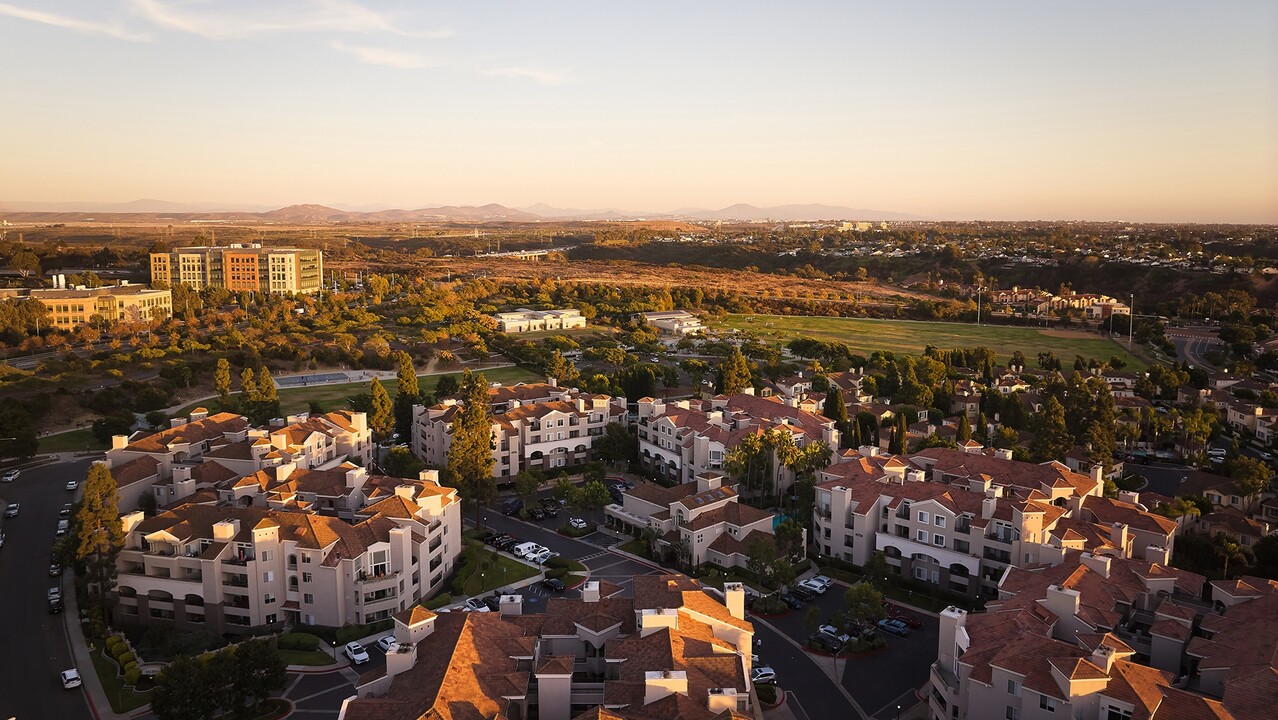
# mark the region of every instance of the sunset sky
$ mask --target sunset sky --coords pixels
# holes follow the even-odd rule
[[[1117,219],[1147,221],[1278,222],[1278,2],[1244,1],[898,2],[386,2],[335,0],[0,0],[0,201],[127,201],[141,198],[275,205],[310,202],[348,208],[490,203],[658,211],[734,204],[826,203],[951,219]]]

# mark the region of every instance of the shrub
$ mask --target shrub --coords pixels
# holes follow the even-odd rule
[[[126,674],[133,670],[137,669],[138,665],[136,661],[130,661],[122,667],[122,671]]]
[[[774,685],[756,684],[755,689],[760,702],[771,705],[776,703],[777,697],[776,687]]]
[[[124,685],[136,685],[141,678],[141,670],[135,667],[125,672],[124,677]]]
[[[105,642],[105,646],[109,653],[113,656],[117,653],[119,647],[125,644],[124,639],[118,635],[112,635],[107,638]]]
[[[428,609],[435,610],[449,605],[452,601],[452,595],[446,592],[445,593],[441,593],[421,604]]]
[[[128,663],[136,660],[135,654],[127,650],[116,656],[116,660],[122,667]]]

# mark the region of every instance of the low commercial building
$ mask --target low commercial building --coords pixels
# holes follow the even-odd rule
[[[533,310],[523,308],[510,312],[498,313],[492,317],[497,321],[497,330],[507,333],[516,333],[583,328],[587,325],[586,319],[577,309]]]
[[[462,548],[460,500],[454,489],[441,486],[435,473],[427,471],[417,480],[384,477],[368,478],[368,503],[357,510],[351,521],[311,511],[297,503],[268,508],[216,501],[181,503],[147,519],[140,511],[122,516],[126,545],[117,558],[116,621],[146,625],[165,624],[179,631],[204,630],[218,634],[311,625],[337,626],[377,621],[409,608],[440,590]]]
[[[750,682],[754,627],[746,618],[744,587],[738,583],[726,583],[721,601],[691,579],[680,575],[646,575],[633,578],[633,597],[618,597],[619,586],[588,580],[580,598],[550,597],[541,613],[524,614],[522,596],[502,596],[499,613],[436,613],[416,607],[395,616],[395,644],[388,653],[385,668],[367,672],[356,683],[357,695],[344,702],[338,720],[383,720],[387,718],[539,718],[543,720],[760,720],[762,715]]]
[[[523,470],[571,467],[591,461],[591,448],[595,439],[604,435],[606,426],[614,422],[624,423],[626,419],[625,399],[606,395],[585,393],[573,388],[561,388],[553,383],[516,386],[515,393],[501,386],[489,388],[494,410],[492,419],[493,475],[500,480],[510,479]],[[452,440],[452,422],[463,406],[458,398],[446,398],[432,406],[417,405],[413,407],[412,451],[430,467],[446,467]]]
[[[236,292],[265,292],[283,294],[308,294],[320,292],[323,284],[323,262],[322,251],[315,249],[267,247],[254,243],[212,247],[180,247],[165,253],[151,253],[150,258],[151,278],[153,283],[164,283],[170,286],[185,284],[194,289],[217,287]]]
[[[0,290],[0,298],[31,298],[39,301],[46,307],[50,324],[58,329],[72,330],[84,325],[98,322],[111,323],[146,323],[167,320],[172,314],[171,292],[167,289],[158,290],[125,282],[119,285],[90,288],[81,287],[39,290],[17,289]]]
[[[704,326],[696,316],[684,310],[673,310],[671,311],[649,312],[642,313],[644,320],[661,333],[673,335],[684,335],[705,330]]]

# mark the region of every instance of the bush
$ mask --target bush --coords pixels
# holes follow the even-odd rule
[[[138,667],[138,663],[135,661],[130,661],[122,666],[122,671],[127,674],[130,671],[135,669]]]
[[[387,619],[370,624],[354,625],[349,625],[339,628],[336,633],[336,645],[344,645],[349,642],[393,628],[395,622],[391,619]]]
[[[125,672],[124,677],[124,685],[136,685],[141,678],[142,672],[135,667]]]
[[[125,649],[122,653],[116,656],[116,660],[122,667],[130,662],[135,661],[136,657],[134,653]]]
[[[757,695],[760,702],[771,705],[776,703],[777,699],[777,691],[775,685],[757,684],[754,687]]]
[[[781,614],[789,611],[789,606],[776,595],[769,595],[760,598],[752,604],[751,609],[753,612],[761,614]]]
[[[448,605],[452,602],[452,594],[445,592],[439,594],[421,604],[429,610],[437,610]]]
[[[119,648],[125,644],[124,640],[119,635],[114,635],[107,638],[105,642],[105,646],[109,654],[113,657],[119,653]]]

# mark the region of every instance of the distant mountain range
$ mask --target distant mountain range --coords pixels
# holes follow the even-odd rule
[[[230,203],[182,203],[150,199],[121,203],[70,202],[56,203],[0,201],[0,214],[13,221],[73,222],[86,219],[87,215],[110,214],[115,221],[154,221],[162,219],[280,222],[297,224],[318,223],[444,221],[475,222],[535,222],[545,220],[622,221],[644,219],[756,222],[760,221],[923,220],[920,216],[896,212],[814,204],[785,205],[765,207],[739,203],[722,209],[685,208],[670,212],[632,212],[613,208],[601,209],[556,208],[542,203],[520,209],[501,205],[424,207],[415,209],[343,210],[320,204],[302,204],[273,209],[269,207]]]

